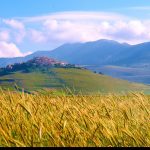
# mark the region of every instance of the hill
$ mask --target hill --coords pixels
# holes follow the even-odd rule
[[[37,64],[36,60],[42,59],[44,58],[36,58],[21,64],[16,64],[13,66],[7,66],[6,68],[2,68],[0,74],[0,86],[5,89],[8,88],[12,90],[14,90],[16,86],[14,85],[18,85],[19,89],[24,88],[26,92],[27,91],[34,91],[39,90],[44,88],[51,89],[65,89],[66,87],[72,90],[76,93],[80,92],[80,91],[84,93],[93,93],[100,92],[104,93],[111,92],[118,92],[139,91],[143,91],[148,92],[149,90],[149,86],[144,86],[146,85],[133,83],[126,81],[117,79],[107,76],[99,74],[96,74],[90,71],[83,68],[80,68],[73,65],[68,64],[62,65],[51,64],[51,62],[48,66],[47,64],[50,60],[49,58],[45,59],[48,61],[41,63]],[[17,70],[16,68],[17,65]]]
[[[46,57],[53,58],[73,64],[79,64],[77,65],[87,66],[87,68],[93,71],[103,72],[103,73],[111,76],[117,78],[124,79],[129,81],[142,83],[146,84],[150,84],[149,80],[150,78],[150,74],[148,70],[150,70],[150,63],[149,59],[150,53],[150,42],[143,43],[135,45],[130,45],[126,43],[121,43],[114,41],[110,40],[106,40],[101,40],[95,41],[93,42],[81,43],[65,44],[53,50],[49,51],[38,51],[32,54],[25,57],[11,58],[0,58],[0,67],[5,67],[8,65],[16,63],[22,63],[32,59],[35,57],[40,57],[44,56]],[[109,66],[114,66],[112,67],[107,67]]]

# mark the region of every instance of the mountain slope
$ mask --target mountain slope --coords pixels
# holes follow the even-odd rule
[[[15,63],[24,62],[38,56],[42,56],[51,57],[59,60],[66,61],[69,63],[73,64],[88,65],[108,65],[129,66],[133,66],[140,67],[145,65],[150,66],[150,59],[149,61],[150,55],[150,42],[140,44],[136,45],[131,45],[124,43],[122,44],[115,41],[107,40],[98,40],[98,41],[83,43],[65,44],[51,51],[39,51],[25,57],[13,58],[0,58],[0,67],[3,67],[9,64]]]
[[[73,64],[105,64],[113,62],[116,58],[115,55],[123,51],[127,48],[131,46],[127,44],[121,44],[115,41],[107,40],[97,40],[99,41],[83,43],[65,44],[51,51],[42,51],[36,52],[32,54],[22,58],[16,58],[4,59],[0,59],[0,68],[9,64],[21,62],[26,61],[33,58],[38,56],[42,56],[51,57],[59,60],[66,61]]]
[[[104,64],[113,62],[115,58],[114,56],[119,53],[123,51],[127,48],[131,46],[126,44],[121,44],[115,41],[107,40],[97,40],[99,41],[83,43],[67,44],[61,46],[52,51],[48,52],[44,52],[43,55],[47,55],[47,56],[55,58],[60,60],[67,61],[70,63],[83,65],[86,64]],[[40,52],[38,53],[35,54],[37,55],[41,55],[42,53]]]
[[[144,43],[136,45],[131,46],[127,49],[125,50],[127,51],[123,51],[120,53],[118,53],[116,57],[120,59],[113,64],[119,65],[132,66],[140,67],[143,66],[150,66],[150,42],[145,42],[147,43]]]
[[[52,51],[40,52],[38,52],[32,55],[33,56],[40,55],[38,56],[43,55],[55,58],[60,60],[67,61],[70,63],[78,64],[83,65],[111,65],[126,66],[130,67],[134,66],[138,67],[149,66],[150,68],[150,42],[143,43],[135,45],[131,45],[124,43],[122,44],[115,41],[107,40],[97,40],[99,41],[83,43],[70,44],[66,44]]]

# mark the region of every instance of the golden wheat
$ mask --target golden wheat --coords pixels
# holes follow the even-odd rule
[[[38,147],[36,146],[45,147],[49,146],[56,147],[87,147],[85,146],[92,147],[90,146],[99,147],[113,147],[136,146],[140,147],[142,146],[146,147],[150,146],[150,97],[145,95],[141,93],[137,94],[134,93],[126,95],[117,95],[113,94],[93,96],[77,96],[73,95],[69,96],[53,96],[49,94],[46,95],[42,94],[29,95],[29,94],[9,92],[0,91],[0,146],[3,147]]]

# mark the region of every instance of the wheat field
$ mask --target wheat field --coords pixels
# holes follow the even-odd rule
[[[49,94],[33,94],[18,93],[6,91],[5,92],[1,90],[0,93],[0,147],[132,147],[150,147],[150,97],[140,93],[133,93],[126,95],[117,95],[113,94],[89,96],[79,95],[81,96],[73,95],[65,95],[57,96]]]

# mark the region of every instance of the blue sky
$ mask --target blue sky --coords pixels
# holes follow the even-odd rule
[[[127,9],[127,8],[132,7],[145,7],[150,6],[150,1],[148,0],[101,0],[1,0],[0,11],[0,17],[7,17],[5,18],[20,16],[20,17],[40,15],[42,14],[46,14],[52,12],[72,11],[111,11],[123,13],[128,15],[132,15],[138,17],[143,17],[147,16],[147,11],[145,11],[145,16],[141,16],[141,12],[139,13],[136,11]]]
[[[92,41],[100,39],[107,39],[116,40],[120,42],[126,42],[131,44],[135,44],[143,42],[150,41],[150,28],[149,30],[150,22],[150,1],[146,0],[80,0],[1,0],[0,5],[0,57],[8,57],[23,56],[38,50],[50,50],[57,47],[62,44],[66,43],[83,42]]]
[[[76,1],[70,0],[29,0],[12,0],[14,1],[7,0],[3,0],[2,4],[1,5],[0,13],[2,17],[6,17],[23,16],[30,16],[39,15],[52,12],[69,11],[81,10],[84,11],[100,11],[118,8],[130,6],[128,2],[122,1],[123,2],[116,0],[115,2],[114,0],[112,1],[94,0],[74,0]],[[132,1],[133,5],[138,3],[136,3]]]

